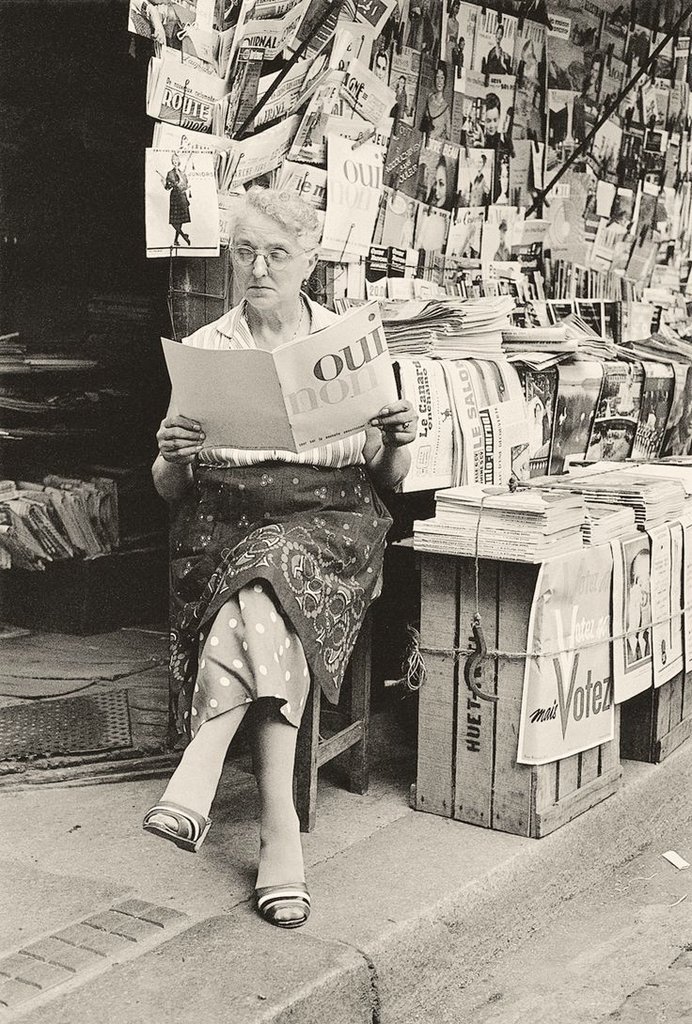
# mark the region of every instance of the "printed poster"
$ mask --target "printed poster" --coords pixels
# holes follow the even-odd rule
[[[544,562],[539,571],[529,625],[527,650],[536,654],[526,659],[517,762],[525,764],[546,764],[613,740],[615,724],[613,689],[610,665],[610,603],[612,564],[610,549],[605,544]]]
[[[147,149],[145,168],[145,214],[147,249],[147,257],[188,256],[214,256],[219,254],[220,234],[220,220],[213,154],[205,152]]]
[[[682,594],[684,613],[684,669],[686,673],[692,672],[692,513],[685,513],[681,518],[681,524],[683,535],[683,549],[682,564],[683,568],[682,581],[683,590]]]
[[[611,543],[613,563],[613,604],[612,629],[614,638],[613,645],[613,666],[615,701],[619,704],[651,686],[653,681],[651,589],[651,558],[649,538],[642,532],[631,538]]]

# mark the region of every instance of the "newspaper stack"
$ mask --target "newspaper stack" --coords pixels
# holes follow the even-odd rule
[[[641,529],[646,529],[678,518],[682,511],[686,497],[685,487],[679,480],[666,477],[654,478],[633,468],[613,468],[613,464],[608,464],[608,468],[603,468],[603,464],[596,464],[587,470],[567,477],[564,482],[557,482],[554,486],[558,491],[567,490],[584,495],[585,499],[623,506],[630,506],[634,511],[636,526]]]
[[[580,550],[583,545],[581,528],[585,515],[584,502],[580,495],[530,489],[520,489],[514,492],[480,485],[473,485],[447,489],[436,494],[436,513],[434,519],[415,521],[414,526],[414,546],[417,550],[465,556],[534,563]]]
[[[384,302],[381,308],[384,329],[390,353],[405,355],[426,354],[453,359],[466,358],[494,359],[502,357],[502,331],[510,325],[510,315],[514,307],[514,300],[508,296],[473,299],[454,298],[438,299],[426,301]]]
[[[79,556],[90,558],[105,554],[118,544],[119,536],[115,482],[101,477],[86,481],[47,476],[43,484],[7,481],[0,481],[0,544],[4,557],[0,561],[1,565],[33,570],[44,569],[47,562]]]
[[[555,326],[543,327],[521,327],[511,326],[502,330],[503,344],[503,349],[509,356],[541,354],[553,354],[577,352],[579,347],[576,338],[569,336],[568,327],[564,323]]]
[[[586,546],[593,546],[609,542],[626,536],[636,529],[634,510],[630,507],[624,507],[620,505],[587,500],[585,504],[585,518],[582,527],[583,540]]]

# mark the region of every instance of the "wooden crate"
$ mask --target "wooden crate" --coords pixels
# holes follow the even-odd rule
[[[658,763],[662,761],[692,734],[692,673],[681,672],[669,682],[658,688],[644,691],[621,705],[621,754],[622,758]]]
[[[464,676],[465,656],[455,659],[452,649],[467,647],[475,605],[476,572],[474,560],[426,553],[421,560],[421,645],[450,653],[424,653],[428,679],[420,689],[417,780],[411,794],[414,808],[490,828],[537,838],[548,834],[613,793],[618,787],[621,771],[619,759],[619,726],[617,720],[614,741],[548,765],[530,766],[516,763],[525,662],[519,659],[495,659],[488,689],[500,697],[497,703],[479,700],[466,684]],[[479,607],[488,648],[517,651],[526,650],[530,610],[538,573],[538,566],[480,560],[478,576]]]

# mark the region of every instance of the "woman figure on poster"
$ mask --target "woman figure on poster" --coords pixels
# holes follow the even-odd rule
[[[502,262],[506,262],[511,260],[511,250],[507,244],[508,224],[507,220],[502,220],[498,227],[500,238],[497,249],[492,260]]]
[[[185,172],[181,167],[181,161],[178,153],[173,153],[171,159],[172,166],[167,173],[164,182],[165,190],[170,191],[169,208],[169,223],[176,230],[172,246],[176,248],[179,244],[179,238],[182,237],[186,244],[190,245],[190,237],[183,229],[183,225],[190,223],[190,197],[188,180]]]
[[[509,192],[510,178],[510,162],[508,153],[498,154],[496,174],[496,193],[494,199],[495,204],[500,205],[508,205],[510,200]]]
[[[451,113],[449,104],[445,95],[447,83],[447,66],[441,62],[436,69],[434,90],[428,94],[421,122],[420,129],[426,139],[432,138],[446,140],[451,139]]]
[[[429,192],[426,198],[427,205],[445,209],[451,209],[451,202],[449,198],[449,176],[447,162],[444,156],[440,155],[436,166],[434,178]]]
[[[296,736],[311,685],[320,686],[331,703],[337,702],[344,674],[368,606],[378,593],[386,533],[392,521],[376,490],[395,488],[411,466],[407,446],[416,438],[417,416],[410,402],[401,399],[380,410],[360,434],[301,453],[205,446],[204,428],[171,406],[157,433],[159,453],[151,470],[158,493],[171,504],[171,681],[176,725],[190,740],[161,800],[144,815],[144,829],[186,850],[198,851],[211,825],[209,814],[230,742],[247,713],[260,803],[260,850],[255,896],[258,913],[273,925],[294,928],[306,923],[310,909],[297,816],[292,791]],[[230,236],[234,285],[242,299],[233,308],[183,341],[200,349],[272,350],[333,323],[338,317],[307,298],[300,288],[316,264],[320,232],[316,211],[293,192],[253,188],[245,196]]]

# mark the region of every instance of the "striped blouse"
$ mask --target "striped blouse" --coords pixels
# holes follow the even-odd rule
[[[246,466],[273,461],[288,463],[299,463],[332,468],[364,463],[363,452],[366,435],[364,431],[347,438],[299,453],[282,450],[241,449],[229,447],[204,448],[199,455],[200,464],[222,467],[227,466]],[[205,349],[255,349],[256,345],[245,314],[245,300],[215,320],[184,339],[182,343]],[[311,333],[327,326],[337,319],[337,315],[303,295],[311,319]]]

